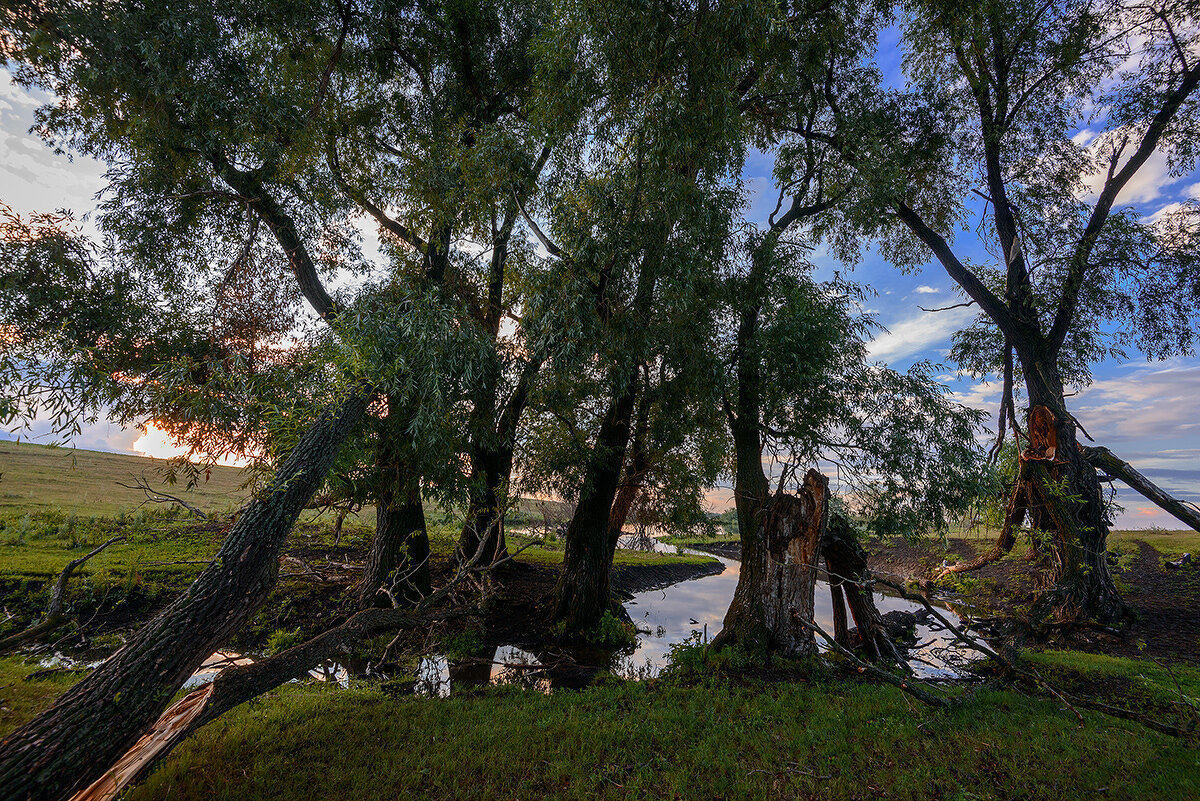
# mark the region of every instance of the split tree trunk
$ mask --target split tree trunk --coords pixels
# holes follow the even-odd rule
[[[1101,487],[1095,469],[1088,464],[1077,440],[1075,419],[1066,411],[1063,387],[1052,359],[1043,359],[1019,342],[1016,348],[1021,361],[1030,403],[1029,434],[1030,444],[1022,456],[1030,482],[1042,502],[1036,506],[1035,526],[1051,533],[1050,549],[1054,557],[1053,586],[1034,604],[1034,618],[1067,621],[1095,620],[1106,624],[1123,620],[1129,612],[1113,582],[1107,560],[1107,539],[1109,528]]]
[[[99,777],[133,745],[166,708],[174,694],[210,654],[229,639],[263,603],[276,580],[279,549],[302,509],[322,482],[339,449],[363,414],[367,400],[361,394],[320,415],[278,470],[268,492],[253,501],[232,526],[213,562],[180,597],[141,629],[116,654],[59,698],[50,708],[0,742],[0,785],[7,797],[38,801],[67,798]]]
[[[902,663],[899,653],[888,637],[871,591],[861,585],[870,577],[866,552],[859,543],[849,523],[841,515],[834,515],[828,526],[822,545],[833,601],[835,624],[835,642],[850,648],[850,640],[843,598],[855,623],[861,645],[870,661],[878,662],[886,657]]]
[[[829,479],[814,470],[808,470],[799,495],[777,493],[763,506],[758,524],[742,530],[742,562],[738,585],[726,616],[723,629],[713,645],[742,644],[754,652],[775,651],[788,656],[806,656],[817,652],[813,633],[796,619],[812,622],[814,618],[814,595],[821,542],[828,523]]]
[[[479,448],[471,460],[474,464],[470,479],[470,501],[464,525],[459,538],[459,551],[461,556],[468,560],[480,553],[480,565],[494,564],[507,556],[507,548],[501,523],[504,512],[504,499],[502,495],[502,485],[506,485],[511,474],[512,452],[510,447],[503,452],[494,448]]]

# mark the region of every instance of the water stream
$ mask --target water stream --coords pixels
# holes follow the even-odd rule
[[[723,556],[715,556],[724,568],[721,573],[679,582],[666,587],[635,594],[623,605],[640,632],[634,649],[622,652],[599,648],[576,649],[538,655],[512,645],[503,645],[475,656],[452,662],[440,653],[424,657],[419,663],[413,691],[424,695],[447,696],[454,689],[487,684],[515,684],[546,693],[556,686],[582,686],[599,670],[606,669],[626,678],[641,679],[655,676],[668,665],[671,647],[692,640],[707,642],[720,632],[725,614],[739,580],[740,561]],[[963,666],[977,655],[954,646],[947,631],[928,616],[922,606],[897,597],[876,594],[876,604],[882,614],[895,610],[915,613],[917,645],[905,651],[916,676],[927,679],[961,678]],[[251,656],[224,650],[212,654],[183,686],[191,688],[212,680],[226,666],[252,662]],[[328,661],[309,670],[310,679],[348,686],[351,676],[362,673],[338,662]],[[815,618],[826,631],[833,631],[833,611],[829,584],[818,580],[815,596]],[[642,549],[713,556],[705,552],[642,539]],[[57,654],[41,663],[43,667],[65,667],[76,660]]]

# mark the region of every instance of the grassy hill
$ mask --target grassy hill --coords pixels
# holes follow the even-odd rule
[[[171,488],[163,483],[167,461],[154,458],[5,441],[0,441],[0,513],[57,510],[89,515],[112,515],[133,509],[146,499],[141,491],[120,486],[142,478],[152,487],[161,488],[206,511],[225,511],[241,506],[248,494],[241,486],[245,478],[238,468],[214,467],[206,480],[189,490],[180,483]]]

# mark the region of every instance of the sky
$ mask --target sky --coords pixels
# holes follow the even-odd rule
[[[1095,366],[1093,384],[1068,401],[1069,407],[1096,441],[1115,452],[1169,492],[1188,501],[1200,502],[1200,423],[1196,414],[1200,397],[1200,358],[1181,358],[1158,363],[1135,357],[1126,362],[1106,362]],[[51,98],[13,86],[9,74],[0,68],[0,200],[20,214],[64,208],[84,216],[96,208],[96,196],[105,186],[103,166],[85,157],[57,154],[30,131],[35,109]],[[868,308],[885,328],[870,345],[871,356],[901,370],[919,360],[945,364],[953,333],[972,319],[974,311],[962,308],[933,313],[921,310],[962,302],[951,280],[935,262],[905,275],[868,251],[849,277],[870,286],[876,294]],[[1165,159],[1156,154],[1120,199],[1149,215],[1200,194],[1200,175],[1170,176]],[[88,426],[69,443],[82,449],[161,456],[174,454],[172,443],[151,425],[148,430],[126,429],[103,420]],[[748,199],[747,215],[751,222],[762,222],[775,206],[771,156],[752,152],[743,173]],[[1126,510],[1115,520],[1118,528],[1183,528],[1182,524],[1133,492],[1121,486],[1116,499]],[[988,411],[994,421],[1000,387],[960,377],[947,365],[939,377],[962,403]],[[46,423],[36,420],[30,430],[0,431],[0,438],[52,442]],[[990,259],[968,232],[956,243],[961,255],[977,260]],[[817,263],[826,271],[841,267],[828,258]]]

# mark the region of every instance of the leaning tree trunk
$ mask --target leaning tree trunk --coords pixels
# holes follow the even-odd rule
[[[758,524],[742,531],[742,566],[736,590],[715,645],[742,644],[754,651],[772,650],[790,656],[805,656],[817,652],[812,630],[800,623],[814,620],[814,595],[821,541],[828,522],[828,478],[810,468],[798,495],[777,493],[764,504]]]
[[[555,620],[564,623],[568,632],[579,633],[595,626],[612,605],[610,580],[616,541],[610,534],[609,523],[630,435],[630,421],[637,393],[636,374],[618,398],[614,399],[603,420],[592,452],[580,497],[566,534],[563,566],[556,587]]]
[[[175,693],[213,651],[228,640],[263,603],[276,580],[279,549],[294,522],[327,473],[338,450],[365,411],[365,398],[359,395],[320,415],[279,469],[267,492],[254,500],[231,527],[215,559],[180,597],[141,629],[111,658],[58,699],[51,707],[0,743],[0,786],[9,799],[60,799],[91,783],[121,757],[166,708]]]
[[[1062,383],[1049,360],[1035,360],[1020,352],[1030,404],[1029,445],[1022,456],[1031,486],[1037,495],[1035,524],[1049,531],[1052,536],[1049,546],[1054,558],[1053,586],[1035,603],[1034,618],[1067,621],[1095,620],[1107,623],[1121,620],[1129,613],[1112,579],[1107,560],[1107,539],[1109,528],[1101,487],[1095,469],[1089,465],[1077,440],[1075,419],[1066,411]]]
[[[855,623],[861,646],[870,660],[876,662],[888,657],[902,663],[902,658],[887,635],[871,589],[864,585],[870,578],[867,556],[848,521],[839,514],[833,516],[828,526],[822,545],[833,601],[835,624],[835,642],[849,648],[850,640],[846,617],[846,604]]]

